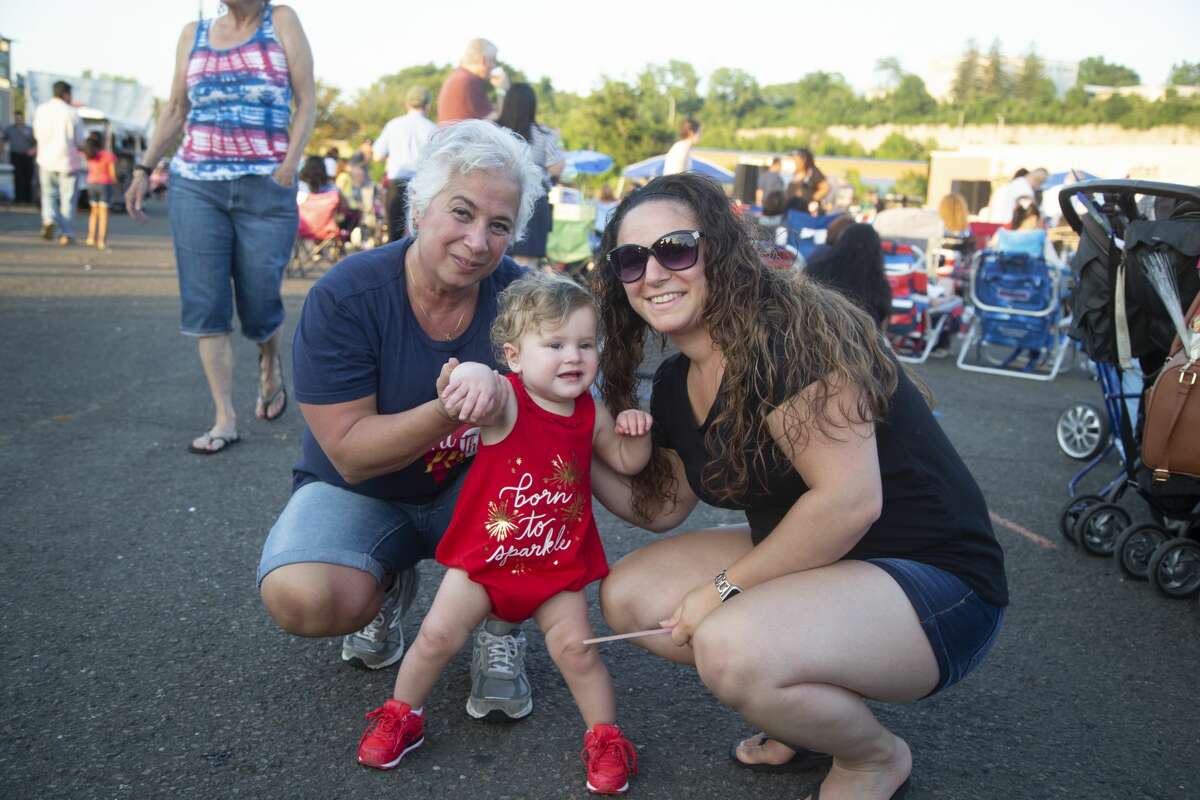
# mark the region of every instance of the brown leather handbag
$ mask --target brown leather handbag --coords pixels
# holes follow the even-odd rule
[[[1176,483],[1175,478],[1200,480],[1200,294],[1198,294],[1185,314],[1185,323],[1194,334],[1196,343],[1189,354],[1177,336],[1173,342],[1167,362],[1163,365],[1153,386],[1146,396],[1142,448],[1142,465],[1151,473],[1154,488],[1164,488],[1167,483]]]

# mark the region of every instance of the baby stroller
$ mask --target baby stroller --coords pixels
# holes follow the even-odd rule
[[[911,363],[925,363],[951,320],[956,321],[962,310],[961,298],[945,297],[939,302],[931,296],[925,253],[916,245],[899,243],[891,240],[882,240],[882,244],[886,277],[892,292],[892,313],[888,320],[887,336],[899,360]]]
[[[309,194],[299,206],[299,224],[292,257],[286,271],[287,277],[305,277],[309,270],[332,266],[340,260],[348,234],[339,227],[337,219],[341,195],[336,191]]]
[[[1044,381],[1054,380],[1068,351],[1066,327],[1067,318],[1063,301],[1067,293],[1067,280],[1061,270],[1044,259],[1027,253],[984,250],[975,254],[969,282],[969,299],[975,311],[957,360],[957,365],[964,370]],[[1023,355],[1028,359],[1023,365],[1018,363]]]
[[[1129,180],[1123,181],[1089,181],[1063,190],[1059,197],[1065,219],[1080,236],[1080,245],[1072,264],[1077,278],[1071,334],[1098,365],[1113,442],[1121,457],[1121,471],[1100,495],[1073,496],[1060,516],[1060,528],[1089,554],[1115,555],[1122,571],[1131,578],[1151,581],[1160,592],[1171,597],[1188,597],[1200,590],[1200,476],[1148,466],[1144,459],[1159,457],[1147,445],[1162,443],[1162,415],[1147,410],[1147,402],[1154,403],[1161,386],[1185,399],[1198,372],[1194,360],[1169,369],[1163,365],[1180,363],[1187,353],[1167,362],[1173,339],[1182,328],[1183,311],[1200,291],[1200,188]],[[1185,411],[1168,420],[1167,434],[1186,452],[1200,452],[1200,426],[1190,423]],[[1123,389],[1121,377],[1137,358],[1153,391],[1146,394],[1135,417],[1124,402],[1136,394]],[[1118,502],[1130,488],[1147,505],[1154,522],[1138,524]],[[1149,218],[1138,198],[1168,201]],[[1086,465],[1067,488],[1073,495],[1081,477],[1101,460],[1103,452]]]

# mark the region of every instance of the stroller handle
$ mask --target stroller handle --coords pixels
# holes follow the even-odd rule
[[[1133,199],[1135,194],[1169,198],[1200,203],[1200,187],[1176,184],[1136,180],[1111,180],[1099,179],[1077,183],[1063,188],[1059,193],[1059,202],[1064,217],[1072,229],[1077,233],[1081,232],[1082,222],[1070,200],[1077,194],[1091,195],[1097,193],[1114,194],[1118,195],[1118,200],[1130,218],[1136,217],[1136,209]]]

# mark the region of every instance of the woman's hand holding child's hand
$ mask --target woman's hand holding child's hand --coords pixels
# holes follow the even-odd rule
[[[646,435],[650,432],[652,425],[652,416],[646,412],[636,409],[629,409],[618,413],[615,422],[615,432],[620,435],[638,437]]]
[[[449,417],[466,423],[481,424],[493,415],[503,398],[502,377],[494,370],[483,364],[472,362],[459,364],[455,359],[450,359],[444,367],[438,381],[439,397]]]

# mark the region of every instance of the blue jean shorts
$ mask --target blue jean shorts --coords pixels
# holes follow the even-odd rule
[[[939,668],[939,683],[929,694],[935,694],[960,681],[979,665],[993,646],[1002,626],[1007,610],[984,601],[960,579],[945,570],[912,560],[879,557],[868,561],[883,569],[899,584],[916,610],[921,626],[931,645]]]
[[[433,557],[438,543],[449,525],[467,470],[462,470],[457,480],[430,502],[417,504],[373,498],[322,482],[310,482],[295,491],[270,531],[264,544],[257,572],[258,585],[274,569],[288,564],[310,562],[340,565],[371,573],[382,584],[388,574],[395,574],[415,565],[420,560]]]
[[[108,206],[112,205],[115,192],[113,184],[103,184],[87,183],[86,187],[88,195],[89,206],[93,207],[102,206]]]
[[[223,335],[232,331],[235,306],[244,336],[259,343],[270,338],[283,322],[284,314],[281,292],[282,276],[291,256],[298,225],[296,187],[284,187],[266,175],[249,175],[229,180],[192,180],[172,174],[168,196],[168,213],[173,238],[182,305],[181,332],[195,336]]]

